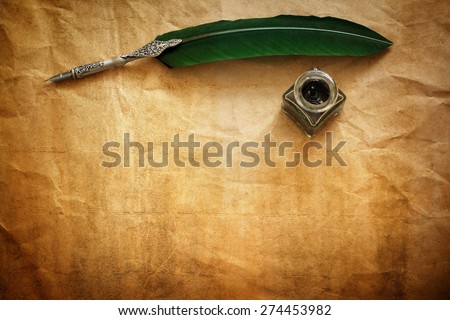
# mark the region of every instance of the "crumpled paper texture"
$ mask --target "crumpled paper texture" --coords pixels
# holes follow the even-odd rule
[[[449,27],[450,7],[445,1],[336,1],[332,3],[319,1],[91,1],[0,1],[0,298],[9,299],[413,299],[450,298],[450,77],[448,66],[450,59]],[[217,20],[275,16],[279,14],[334,16],[366,25],[395,42],[389,50],[369,57],[273,57],[213,63],[185,68],[168,69],[156,59],[141,60],[99,75],[59,85],[44,83],[44,79],[75,66],[130,52],[168,31]],[[254,168],[230,167],[137,167],[102,168],[104,142],[122,141],[127,132],[133,141],[154,142],[157,147],[178,133],[184,140],[193,132],[199,142],[261,141],[267,132],[275,142],[292,141],[299,148],[309,140],[280,109],[282,93],[305,71],[316,65],[331,75],[348,97],[343,112],[311,141],[325,142],[325,131],[332,131],[334,141],[348,141],[339,152],[348,165],[286,168],[281,159],[275,168],[261,164]]]

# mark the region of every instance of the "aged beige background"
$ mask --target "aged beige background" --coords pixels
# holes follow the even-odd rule
[[[450,298],[450,115],[449,32],[450,6],[444,1],[332,1],[28,1],[0,1],[0,162],[1,213],[0,218],[0,298],[123,299],[267,299]],[[215,20],[273,16],[280,14],[335,16],[364,24],[394,41],[394,46],[377,56],[353,58],[331,57],[283,57],[221,62],[187,68],[169,69],[155,59],[143,60],[82,81],[55,85],[44,83],[44,79],[73,66],[132,51],[164,32]],[[136,141],[170,141],[177,132],[184,138],[194,132],[199,142],[261,141],[268,131],[276,142],[294,141],[298,151],[308,139],[280,110],[282,94],[301,73],[316,65],[331,74],[348,97],[343,113],[327,127],[337,141],[348,140],[341,153],[349,166],[284,168],[281,158],[277,167],[233,168],[152,167],[102,168],[102,145],[107,141],[122,141],[125,131]],[[313,140],[325,142],[324,131]]]

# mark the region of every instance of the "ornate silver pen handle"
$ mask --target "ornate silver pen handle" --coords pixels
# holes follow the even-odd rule
[[[114,58],[78,66],[66,72],[54,76],[48,79],[47,80],[55,83],[70,79],[77,79],[109,69],[113,67],[121,66],[131,61],[147,57],[156,57],[168,48],[176,46],[182,42],[181,38],[172,40],[162,41],[156,40],[152,41],[141,48],[128,54],[122,55],[118,57]]]

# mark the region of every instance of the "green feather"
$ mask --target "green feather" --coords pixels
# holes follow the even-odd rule
[[[245,19],[233,21],[220,21],[187,28],[171,32],[158,36],[155,40],[183,39],[181,44],[165,51],[157,58],[171,67],[186,66],[215,61],[266,56],[291,55],[340,56],[363,56],[375,53],[390,46],[392,42],[367,27],[345,20],[329,17],[322,18],[311,16],[295,16],[283,15],[271,18],[265,18]]]

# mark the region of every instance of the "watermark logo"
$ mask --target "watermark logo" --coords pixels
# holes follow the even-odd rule
[[[172,141],[163,141],[157,147],[153,141],[143,143],[136,141],[132,141],[129,133],[124,133],[122,143],[117,141],[107,141],[102,147],[102,151],[105,158],[101,163],[102,167],[111,168],[120,166],[127,167],[133,166],[163,168],[172,164],[178,167],[198,167],[202,166],[211,168],[240,166],[246,168],[251,168],[263,165],[270,167],[282,166],[290,168],[302,165],[312,168],[323,166],[330,166],[335,165],[348,166],[339,153],[346,143],[346,141],[333,142],[333,136],[331,132],[326,132],[325,143],[314,141],[307,141],[299,148],[295,148],[292,141],[277,142],[272,140],[271,134],[267,133],[261,141],[233,141],[226,144],[215,141],[208,141],[203,143],[197,141],[194,132],[182,140],[179,133],[174,135]]]

